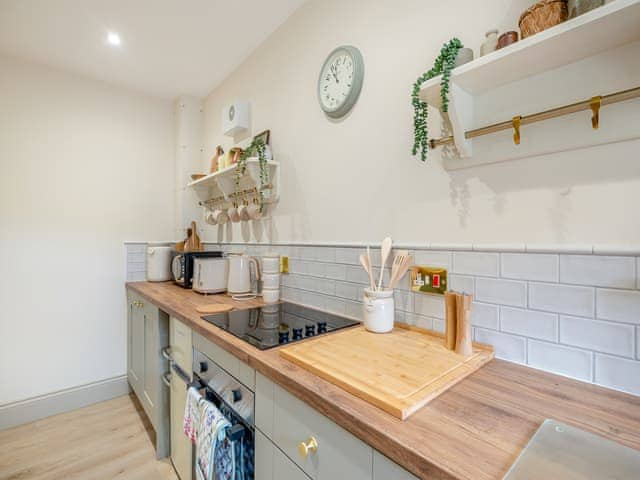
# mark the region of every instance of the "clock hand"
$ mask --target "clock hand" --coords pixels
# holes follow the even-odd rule
[[[334,77],[336,81],[336,83],[339,83],[339,80],[337,76],[337,67],[336,69],[335,65],[331,65],[331,72]]]

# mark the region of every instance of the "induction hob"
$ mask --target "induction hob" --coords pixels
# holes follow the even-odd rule
[[[281,303],[211,315],[203,316],[204,320],[226,331],[260,349],[264,350],[285,344],[291,343],[340,329],[360,324],[360,322],[336,315],[295,304],[285,302]]]

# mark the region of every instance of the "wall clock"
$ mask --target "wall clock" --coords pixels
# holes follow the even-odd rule
[[[362,56],[359,50],[352,46],[340,46],[331,52],[325,61],[321,69],[317,85],[317,92],[320,105],[325,114],[332,118],[340,118],[350,111],[357,101],[362,86],[364,74],[364,64]]]

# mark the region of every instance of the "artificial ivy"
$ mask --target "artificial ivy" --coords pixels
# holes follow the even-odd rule
[[[266,158],[265,157],[265,145],[263,139],[253,139],[251,143],[241,154],[235,170],[235,197],[237,198],[240,188],[240,181],[246,170],[246,162],[249,157],[257,153],[259,162],[260,180],[260,186],[258,189],[260,212],[263,212],[264,206],[264,190],[269,182],[269,172]]]
[[[463,48],[463,45],[459,39],[454,37],[448,42],[444,44],[431,69],[419,77],[413,85],[412,96],[412,103],[414,110],[414,142],[412,152],[414,156],[420,151],[421,161],[426,161],[428,146],[427,116],[428,114],[427,103],[420,100],[419,95],[422,84],[426,81],[442,74],[441,85],[442,112],[448,112],[448,103],[449,83],[451,71],[454,67],[455,60],[459,49]]]

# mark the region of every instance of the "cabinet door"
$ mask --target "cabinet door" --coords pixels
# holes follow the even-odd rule
[[[192,371],[192,332],[190,328],[180,321],[173,317],[170,317],[170,339],[169,343],[171,348],[171,356],[173,360],[184,372],[191,373]]]
[[[153,426],[157,431],[156,414],[160,377],[158,356],[161,354],[158,336],[158,321],[157,314],[154,316],[146,311],[143,313],[145,326],[144,331],[144,366],[143,389],[143,407],[146,402],[147,413]]]
[[[310,477],[315,480],[331,480],[337,478],[347,478],[351,480],[372,480],[372,472],[373,452],[372,448],[327,418],[262,375],[258,373],[256,384],[256,424],[278,448]],[[317,443],[316,452],[310,451],[306,457],[300,455],[299,448],[300,442],[306,442],[313,436]]]
[[[258,430],[256,430],[255,445],[255,480],[310,480],[310,478],[285,455],[265,436]]]
[[[132,295],[129,302],[129,326],[128,352],[129,356],[128,361],[128,379],[134,391],[142,402],[143,392],[142,384],[144,376],[144,358],[145,354],[144,350],[145,326],[144,313],[137,297]]]
[[[416,477],[377,451],[374,451],[373,464],[373,480],[418,480]]]
[[[191,442],[185,435],[183,431],[183,419],[186,400],[186,383],[175,374],[171,374],[170,398],[171,450],[171,460],[181,480],[191,480],[192,476],[192,446]]]
[[[310,478],[292,461],[282,453],[279,449],[274,447],[273,474],[273,480],[310,480]],[[338,476],[333,478],[339,478]]]
[[[274,452],[274,447],[270,440],[259,431],[256,428],[255,435],[255,480],[274,480],[273,472]]]

